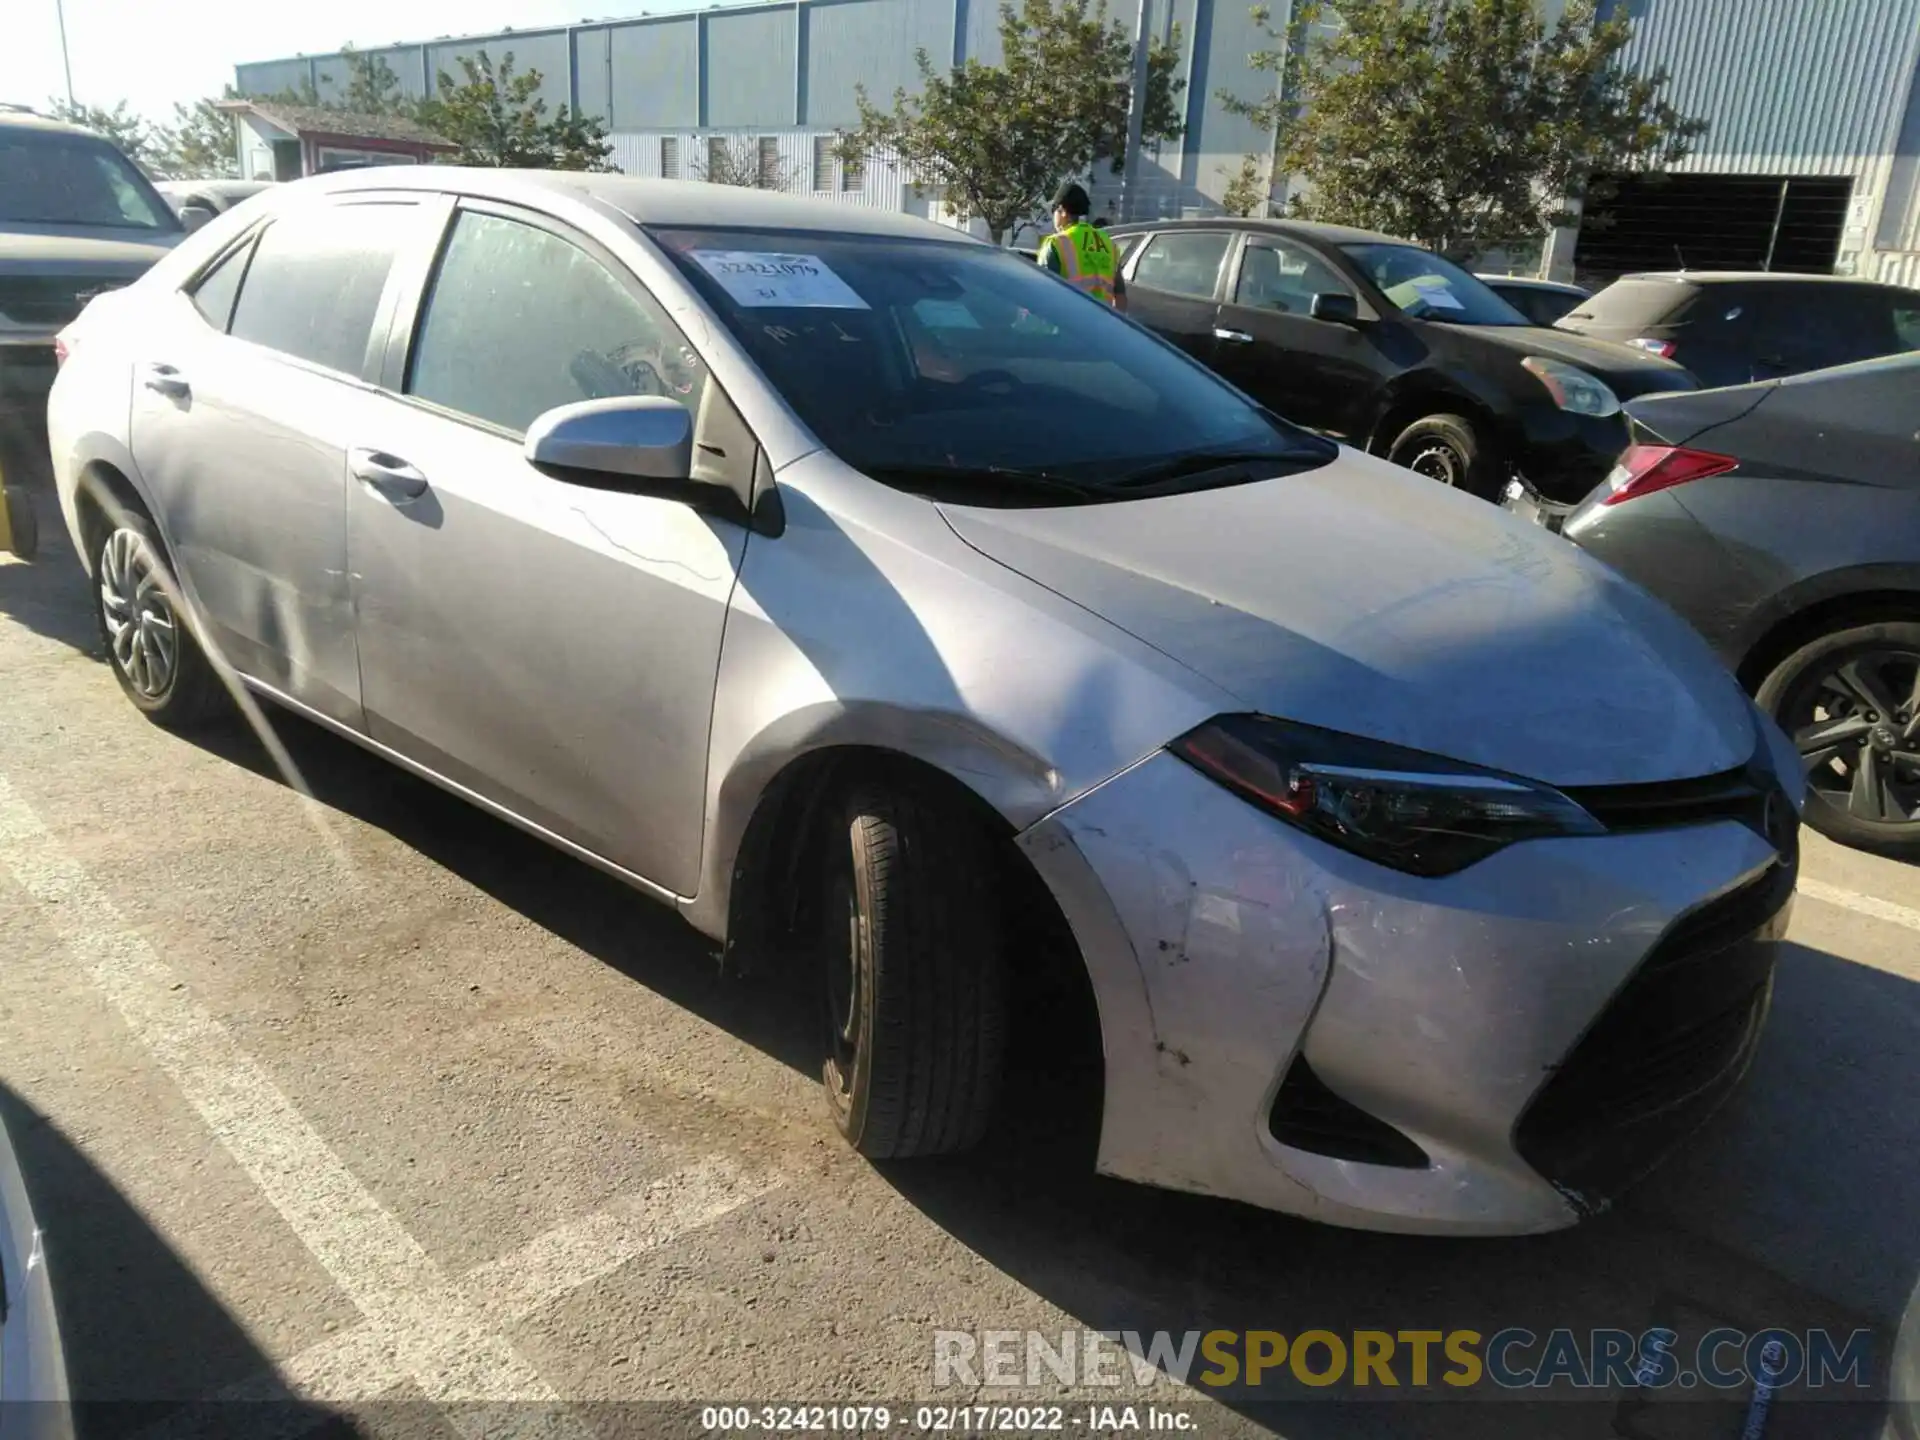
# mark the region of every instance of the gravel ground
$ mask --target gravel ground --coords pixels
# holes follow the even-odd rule
[[[779,988],[720,981],[707,944],[662,909],[327,734],[283,721],[297,785],[243,732],[182,741],[139,719],[95,656],[85,587],[60,535],[33,566],[0,557],[0,1101],[47,1237],[84,1436],[313,1433],[345,1425],[418,1435],[696,1433],[711,1402],[891,1404],[899,1431],[917,1403],[1060,1403],[1066,1430],[1117,1429],[1156,1406],[1208,1436],[1738,1436],[1743,1407],[1676,1393],[1538,1403],[1430,1387],[1417,1398],[1342,1387],[1068,1386],[936,1387],[934,1331],[1530,1328],[1871,1327],[1882,1354],[1916,1283],[1920,872],[1813,840],[1769,1032],[1750,1083],[1726,1115],[1614,1212],[1575,1231],[1530,1240],[1461,1242],[1362,1235],[1095,1178],[1056,1145],[1011,1121],[975,1156],[927,1165],[871,1166],[835,1139],[811,1074],[805,1009]],[[1882,1408],[1788,1391],[1767,1436],[1877,1436]],[[1045,1075],[1022,1082],[1022,1111],[1045,1111]]]

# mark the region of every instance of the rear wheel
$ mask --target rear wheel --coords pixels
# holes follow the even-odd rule
[[[178,590],[158,544],[142,517],[125,512],[95,528],[95,612],[110,666],[128,699],[152,720],[170,728],[187,727],[204,721],[219,711],[223,695],[220,680],[179,613],[176,602]]]
[[[860,783],[828,812],[820,992],[825,1016],[824,1085],[837,1126],[858,1152],[876,1159],[942,1154],[974,1145],[986,1128],[1000,1078],[1005,1042],[1002,933],[991,841],[983,832],[915,783]]]
[[[1435,414],[1418,419],[1403,429],[1388,448],[1388,460],[1441,483],[1490,500],[1496,498],[1501,479],[1498,462],[1489,445],[1467,418],[1452,414]]]
[[[1800,752],[1809,785],[1806,820],[1817,830],[1842,843],[1880,849],[1920,853],[1920,622],[1883,622],[1834,631],[1813,640],[1780,662],[1759,688],[1757,702],[1780,722]]]

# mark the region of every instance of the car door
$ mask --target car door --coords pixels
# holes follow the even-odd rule
[[[336,720],[358,727],[362,719],[346,564],[346,448],[381,404],[377,390],[365,377],[380,348],[371,345],[396,256],[424,222],[423,197],[342,198],[289,209],[228,251],[171,302],[139,352],[131,414],[131,448],[196,607],[205,637],[235,669]]]
[[[1219,308],[1214,328],[1214,366],[1220,373],[1258,401],[1296,423],[1344,437],[1352,436],[1362,416],[1372,414],[1372,401],[1384,377],[1376,372],[1378,357],[1361,324],[1314,319],[1310,312],[1315,294],[1348,296],[1358,308],[1366,304],[1328,259],[1295,238],[1248,235],[1239,253],[1229,297]]]
[[[548,476],[523,458],[522,435],[538,415],[563,404],[621,394],[664,394],[695,410],[699,464],[752,467],[755,447],[729,402],[657,302],[613,256],[547,217],[488,203],[463,202],[430,273],[418,281],[424,299],[389,343],[388,395],[350,444],[349,535],[357,635],[369,732],[376,740],[533,824],[667,890],[688,895],[697,882],[709,726],[723,624],[746,540],[745,530],[674,500],[598,489]]]
[[[1235,233],[1230,230],[1180,229],[1158,232],[1142,245],[1127,274],[1127,314],[1204,363],[1212,364],[1215,346],[1213,333],[1221,278]]]

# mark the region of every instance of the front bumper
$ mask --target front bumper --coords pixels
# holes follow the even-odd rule
[[[1076,931],[1101,1013],[1107,1077],[1098,1168],[1120,1178],[1228,1197],[1341,1225],[1422,1233],[1527,1233],[1560,1228],[1597,1209],[1726,1098],[1751,1055],[1770,988],[1773,946],[1792,894],[1795,862],[1740,822],[1518,844],[1456,875],[1429,880],[1392,873],[1288,828],[1162,752],[1051,816],[1021,838]],[[1426,1164],[1370,1163],[1347,1145],[1282,1143],[1351,1111],[1416,1145]],[[1676,1054],[1640,1055],[1616,1016],[1654,1015]],[[1275,1112],[1304,1098],[1322,1108],[1283,1117]],[[1712,946],[1689,938],[1688,925],[1714,931]],[[1663,995],[1685,1013],[1658,1014]],[[1687,1027],[1705,1027],[1690,1051]]]
[[[1575,506],[1604,479],[1629,444],[1629,428],[1624,414],[1602,417],[1577,414],[1544,405],[1527,406],[1521,413],[1508,457],[1514,470],[1525,479],[1530,489],[1554,506]]]

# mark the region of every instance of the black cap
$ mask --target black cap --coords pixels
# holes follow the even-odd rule
[[[1056,194],[1053,202],[1055,207],[1065,209],[1069,215],[1078,218],[1083,218],[1090,213],[1090,199],[1084,187],[1076,182],[1069,181],[1061,185]]]

